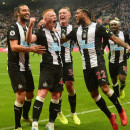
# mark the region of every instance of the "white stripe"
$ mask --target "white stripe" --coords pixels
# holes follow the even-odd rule
[[[94,44],[94,48],[88,48],[89,55],[90,59],[90,64],[91,68],[96,67],[98,65],[97,60],[97,56],[95,48],[95,38],[96,24],[98,23],[91,23],[88,27],[88,33],[87,40],[87,44],[93,43]]]
[[[77,34],[77,38],[78,42],[81,41],[82,41],[82,26],[80,26],[79,28],[78,26]],[[83,69],[86,69],[86,65],[85,58],[83,53],[83,49],[80,49],[81,54],[82,58]]]
[[[100,111],[102,110],[98,109],[92,109],[94,110],[85,111],[77,113],[77,115],[80,115],[93,112]],[[10,127],[1,128],[1,130],[6,130],[15,128],[13,127],[15,126],[10,126]],[[50,119],[43,119],[45,120],[41,120],[38,122],[46,122]],[[120,105],[125,105],[130,104],[130,102],[125,102],[127,103],[123,103]],[[108,108],[112,108],[116,106],[113,105],[112,106],[108,106]],[[70,113],[69,115],[64,116],[66,117],[70,117]],[[22,125],[22,126],[26,126],[28,124],[24,125],[26,124]]]
[[[24,67],[25,63],[25,52],[19,52],[19,61],[20,71],[25,71],[25,65]],[[16,22],[17,25],[19,30],[20,38],[20,45],[24,40],[25,42],[25,36],[23,28],[19,22]]]
[[[124,61],[123,57],[124,53],[124,47],[123,50],[120,50],[119,63],[123,62]],[[123,40],[124,42],[124,34],[121,30],[119,33],[119,38]]]

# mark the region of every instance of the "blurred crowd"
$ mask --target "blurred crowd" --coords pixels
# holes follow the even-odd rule
[[[90,0],[92,1],[88,0],[64,0],[64,2],[60,3],[59,1],[55,0],[48,0],[50,1],[46,1],[46,3],[42,5],[37,5],[32,7],[28,6],[31,10],[31,17],[36,17],[37,20],[35,26],[36,29],[38,23],[41,18],[42,20],[42,13],[45,9],[50,8],[54,8],[57,14],[60,8],[64,6],[68,6],[71,9],[72,17],[70,22],[75,26],[76,26],[74,15],[77,8],[82,7],[88,7],[91,9],[92,13],[92,17],[93,21],[95,21],[103,15],[110,15],[109,19],[106,19],[101,23],[105,25],[105,26],[108,25],[110,20],[116,17],[120,19],[121,23],[121,30],[122,30],[130,34],[130,14],[129,16],[130,10],[130,4],[129,0]],[[13,15],[13,10],[7,9],[5,10],[0,10],[0,41],[2,41],[6,36],[8,26],[14,22],[16,20]]]

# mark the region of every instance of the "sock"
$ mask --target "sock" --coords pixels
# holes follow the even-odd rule
[[[71,113],[75,113],[76,111],[76,92],[74,96],[72,96],[68,95],[68,99],[70,104],[71,109]]]
[[[107,107],[105,102],[103,98],[102,97],[97,101],[96,102],[97,106],[105,113],[108,118],[112,117],[111,116],[111,113]]]
[[[31,105],[31,102],[32,100],[25,99],[25,101],[23,107],[23,117],[24,119],[28,119],[29,118],[28,115]]]
[[[49,108],[49,122],[53,123],[55,120],[57,116],[57,112],[58,114],[60,107],[59,109],[59,104],[59,100],[55,100],[55,101],[52,99],[51,100]],[[54,102],[57,101],[58,101],[58,102]]]
[[[18,129],[16,128],[21,127],[20,118],[21,120],[22,110],[23,104],[18,103],[20,102],[15,101],[14,107],[15,121],[15,129]]]
[[[121,90],[123,90],[126,84],[127,83],[123,84],[121,83],[120,91]]]
[[[119,113],[123,112],[122,111],[122,108],[119,102],[115,93],[114,92],[110,98],[109,96],[109,98],[116,107]]]
[[[37,96],[33,106],[33,121],[37,121],[38,122],[42,109],[44,100],[45,99],[39,96]]]
[[[119,87],[118,83],[114,84],[113,83],[113,88],[115,93],[117,96],[118,98],[119,96]]]

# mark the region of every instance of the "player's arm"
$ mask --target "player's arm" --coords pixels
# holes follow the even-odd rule
[[[105,28],[101,25],[99,25],[98,32],[99,32],[98,35],[101,35],[103,37],[108,38],[114,42],[114,43],[118,44],[118,45],[126,48],[126,50],[127,48],[129,52],[130,50],[130,46],[120,39],[120,38],[113,35]]]
[[[77,42],[77,39],[76,34],[77,28],[74,28],[70,33],[65,36],[66,37],[61,38],[61,43],[64,43],[70,40],[71,40],[75,42]]]
[[[12,51],[15,52],[34,52],[40,54],[46,53],[45,52],[46,50],[44,46],[38,45],[34,46],[36,45],[32,45],[31,47],[26,47],[19,45],[18,44],[18,40],[10,40],[10,46]]]
[[[112,40],[112,41],[120,46],[124,47],[129,50],[127,51],[130,51],[130,46],[126,43],[120,39],[120,38],[113,35],[108,39]]]
[[[29,43],[34,43],[37,39],[36,35],[34,34],[32,34],[32,30],[36,19],[34,18],[30,18],[30,21],[27,33],[26,34],[26,41]]]

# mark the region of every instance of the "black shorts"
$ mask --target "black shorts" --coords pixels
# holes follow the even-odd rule
[[[11,82],[13,90],[15,93],[20,89],[26,91],[26,92],[30,92],[34,90],[34,83],[31,71],[8,71],[8,72]]]
[[[40,74],[39,85],[39,89],[43,88],[44,89],[48,88],[50,92],[59,92],[63,91],[63,80],[62,82],[63,77],[63,73],[62,66],[56,65],[51,66],[53,67],[41,67],[40,70]]]
[[[101,65],[103,66],[99,66],[94,68],[88,68],[84,70],[83,71],[84,75],[84,79],[88,90],[90,92],[94,90],[98,89],[98,86],[102,86],[108,84],[109,84],[108,77],[105,65]]]
[[[127,75],[127,62],[125,61],[123,62],[118,64],[114,64],[109,62],[109,71],[111,78],[117,77],[119,74],[123,75]]]
[[[64,63],[63,66],[63,81],[65,84],[65,81],[74,81],[74,77],[73,68],[73,63],[72,62],[70,63]]]

